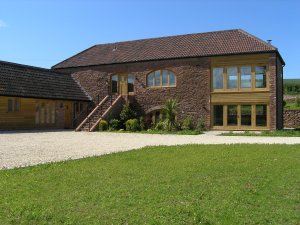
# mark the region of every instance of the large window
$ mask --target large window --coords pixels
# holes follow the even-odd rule
[[[256,82],[255,87],[258,88],[266,88],[266,66],[256,66],[255,71],[255,80]]]
[[[213,89],[223,89],[223,72],[224,72],[223,68],[213,68]]]
[[[111,79],[111,87],[112,93],[118,93],[118,75],[113,75]]]
[[[135,79],[134,75],[130,74],[128,76],[128,92],[134,92],[134,79]]]
[[[236,89],[238,86],[238,69],[235,65],[235,67],[227,67],[227,89]]]
[[[237,126],[238,124],[237,118],[238,114],[238,109],[237,105],[228,105],[227,108],[227,125],[230,126]]]
[[[147,79],[147,87],[169,87],[176,86],[176,76],[172,71],[166,70],[158,70],[148,74]]]
[[[252,113],[252,106],[250,105],[241,105],[241,125],[244,126],[251,126],[252,122],[251,123],[252,119],[251,117]]]
[[[240,80],[241,84],[241,88],[251,88],[252,81],[251,66],[243,66],[239,69],[241,70]]]
[[[267,125],[267,105],[256,105],[256,126],[259,127],[266,127]]]
[[[215,67],[212,68],[212,89],[216,91],[222,91],[226,90],[233,91],[239,91],[251,89],[258,89],[267,88],[268,84],[267,83],[267,66],[265,65],[257,66],[259,65],[254,65],[250,66],[246,65],[235,66]]]
[[[213,108],[213,125],[216,126],[223,126],[223,105],[214,105]]]
[[[212,105],[212,125],[217,128],[221,126],[226,129],[226,128],[231,129],[264,129],[268,128],[268,108],[267,104],[253,104],[250,103],[246,104],[238,104]]]

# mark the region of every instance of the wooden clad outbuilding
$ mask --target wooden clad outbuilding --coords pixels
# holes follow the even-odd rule
[[[90,100],[90,98],[78,84],[70,75],[57,72],[47,69],[12,63],[8,62],[0,61],[0,129],[50,128],[73,128],[73,120],[85,107]]]

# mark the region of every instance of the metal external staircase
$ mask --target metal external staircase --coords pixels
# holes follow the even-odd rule
[[[89,114],[79,125],[75,130],[76,131],[90,131],[88,132],[94,131],[97,127],[101,119],[105,118],[105,117],[113,108],[118,102],[121,98],[121,95],[117,96],[115,96],[107,95]]]

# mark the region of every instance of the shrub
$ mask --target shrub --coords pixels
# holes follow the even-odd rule
[[[206,131],[205,123],[203,118],[199,118],[199,121],[198,119],[196,130],[199,134],[203,132],[204,131]]]
[[[283,107],[285,107],[287,103],[284,99],[283,102]]]
[[[109,128],[110,130],[115,131],[119,129],[120,127],[120,121],[117,119],[111,119],[109,123]]]
[[[192,130],[193,128],[192,122],[192,118],[191,116],[187,116],[182,122],[181,127],[183,130]]]
[[[164,130],[164,125],[165,125],[163,121],[159,121],[155,126],[155,130]]]
[[[140,125],[138,120],[136,119],[130,119],[125,122],[125,126],[127,131],[133,131],[133,132],[141,130],[140,129]]]
[[[108,122],[105,120],[100,120],[99,125],[99,130],[102,131],[106,131],[108,128]]]
[[[300,97],[297,97],[295,103],[296,101],[296,106],[299,107],[300,107]]]
[[[146,129],[145,128],[144,118],[142,117],[141,116],[139,121],[140,127],[140,129],[142,130]]]
[[[130,105],[131,104],[124,104],[122,110],[120,114],[120,119],[122,124],[123,124],[130,119],[133,119],[137,117],[135,116],[137,116],[135,111],[134,111]]]
[[[166,118],[163,123],[164,123],[164,129],[170,131],[175,130],[179,127],[177,127],[176,119],[177,107],[178,107],[177,100],[173,99],[168,99],[165,104],[163,108],[163,112]]]

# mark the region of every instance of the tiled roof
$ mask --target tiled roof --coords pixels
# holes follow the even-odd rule
[[[202,33],[182,35],[147,39],[139,40],[96,45],[72,57],[53,66],[53,68],[63,68],[85,66],[109,64],[144,61],[153,60],[192,57],[210,56],[234,54],[273,52],[278,51],[275,47],[240,29],[230,30]]]
[[[22,97],[43,98],[52,99],[73,100],[77,100],[88,101],[89,99],[88,95],[87,95],[70,75],[60,73],[47,69],[23,65],[1,61],[0,62],[0,96],[17,96]]]

